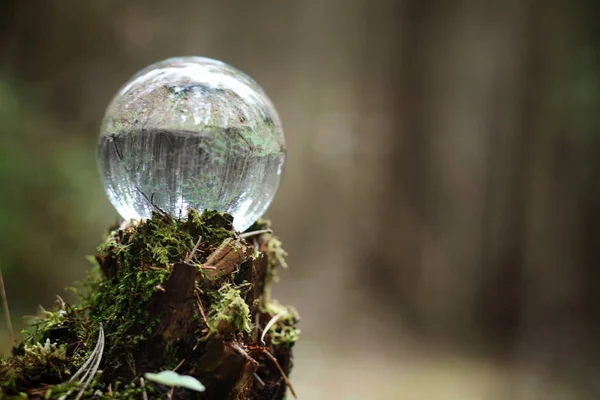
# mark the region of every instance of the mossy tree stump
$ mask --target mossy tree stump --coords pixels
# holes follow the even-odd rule
[[[217,400],[284,399],[287,390],[286,378],[292,367],[292,348],[299,335],[296,326],[298,316],[293,308],[282,306],[270,299],[270,286],[276,278],[276,267],[285,266],[282,244],[269,233],[243,237],[233,230],[231,216],[208,211],[200,215],[192,210],[185,220],[156,212],[151,220],[113,230],[94,258],[95,267],[79,293],[82,301],[77,305],[69,305],[60,300],[55,310],[44,315],[34,327],[25,341],[13,349],[13,355],[0,361],[0,398],[22,397],[29,398],[65,398],[162,399],[206,399]],[[144,373],[156,373],[166,369],[198,379],[207,389],[202,393],[143,380]],[[94,350],[101,335],[105,339],[98,369],[87,388],[81,379],[70,379],[87,360],[99,356]],[[249,231],[265,229],[269,223],[260,220]]]

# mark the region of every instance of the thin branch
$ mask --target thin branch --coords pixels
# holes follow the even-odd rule
[[[263,380],[258,376],[256,372],[252,374],[254,375],[253,376],[258,383],[261,388],[265,386],[265,384]]]
[[[281,367],[279,363],[275,357],[269,352],[265,350],[262,352],[269,358],[273,361],[276,366],[281,374],[286,384],[289,388],[293,396],[297,399],[297,396],[291,382]]]
[[[11,322],[10,314],[8,304],[8,302],[2,275],[1,268],[0,269],[0,294],[2,298],[3,307],[6,320],[7,328],[9,334],[13,345],[16,343],[14,333]]]
[[[175,372],[183,365],[186,360],[187,359],[182,359],[178,364],[172,371]]]
[[[186,258],[185,262],[189,262],[192,260],[196,253],[202,241],[202,236],[200,236],[197,241],[191,253]]]
[[[203,307],[202,302],[199,295],[197,291],[195,291],[195,294],[197,298],[198,306],[200,313],[208,329],[209,328],[210,328],[209,322],[206,315]]]
[[[150,205],[163,215],[166,215],[167,213],[155,203],[154,202],[154,197],[155,193],[154,193],[149,197],[142,191],[138,188],[135,189],[144,197],[144,199],[150,203]]]
[[[141,386],[143,391],[142,390],[142,394],[143,400],[148,400],[145,384],[144,379],[143,377],[140,377]]]
[[[257,313],[255,315],[255,330],[254,335],[255,341],[258,341],[259,331],[260,327],[259,326],[260,319],[260,315],[261,314]]]

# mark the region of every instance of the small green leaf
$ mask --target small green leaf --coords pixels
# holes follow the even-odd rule
[[[147,373],[144,375],[147,380],[155,382],[163,385],[179,387],[185,388],[196,391],[201,392],[205,391],[205,387],[195,378],[191,376],[185,375],[180,375],[173,371],[163,371],[157,374],[151,373]]]

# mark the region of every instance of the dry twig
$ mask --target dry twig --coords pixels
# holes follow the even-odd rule
[[[3,307],[6,320],[7,328],[9,334],[13,345],[16,343],[13,329],[12,327],[10,315],[5,287],[2,276],[1,268],[0,270],[0,294],[2,298]]]
[[[143,392],[142,393],[143,400],[148,400],[147,394],[145,386],[144,378],[142,377],[140,377],[140,381]]]

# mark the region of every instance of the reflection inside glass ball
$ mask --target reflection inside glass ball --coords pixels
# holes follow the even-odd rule
[[[199,210],[212,209],[229,213],[234,217],[234,225],[237,230],[244,231],[265,212],[274,196],[280,181],[285,158],[285,141],[277,112],[263,90],[249,77],[240,71],[219,61],[198,57],[186,57],[166,60],[152,65],[141,71],[122,87],[109,106],[102,123],[98,152],[99,167],[109,199],[124,219],[150,218],[153,210],[160,209],[177,217],[184,216],[189,208]]]

